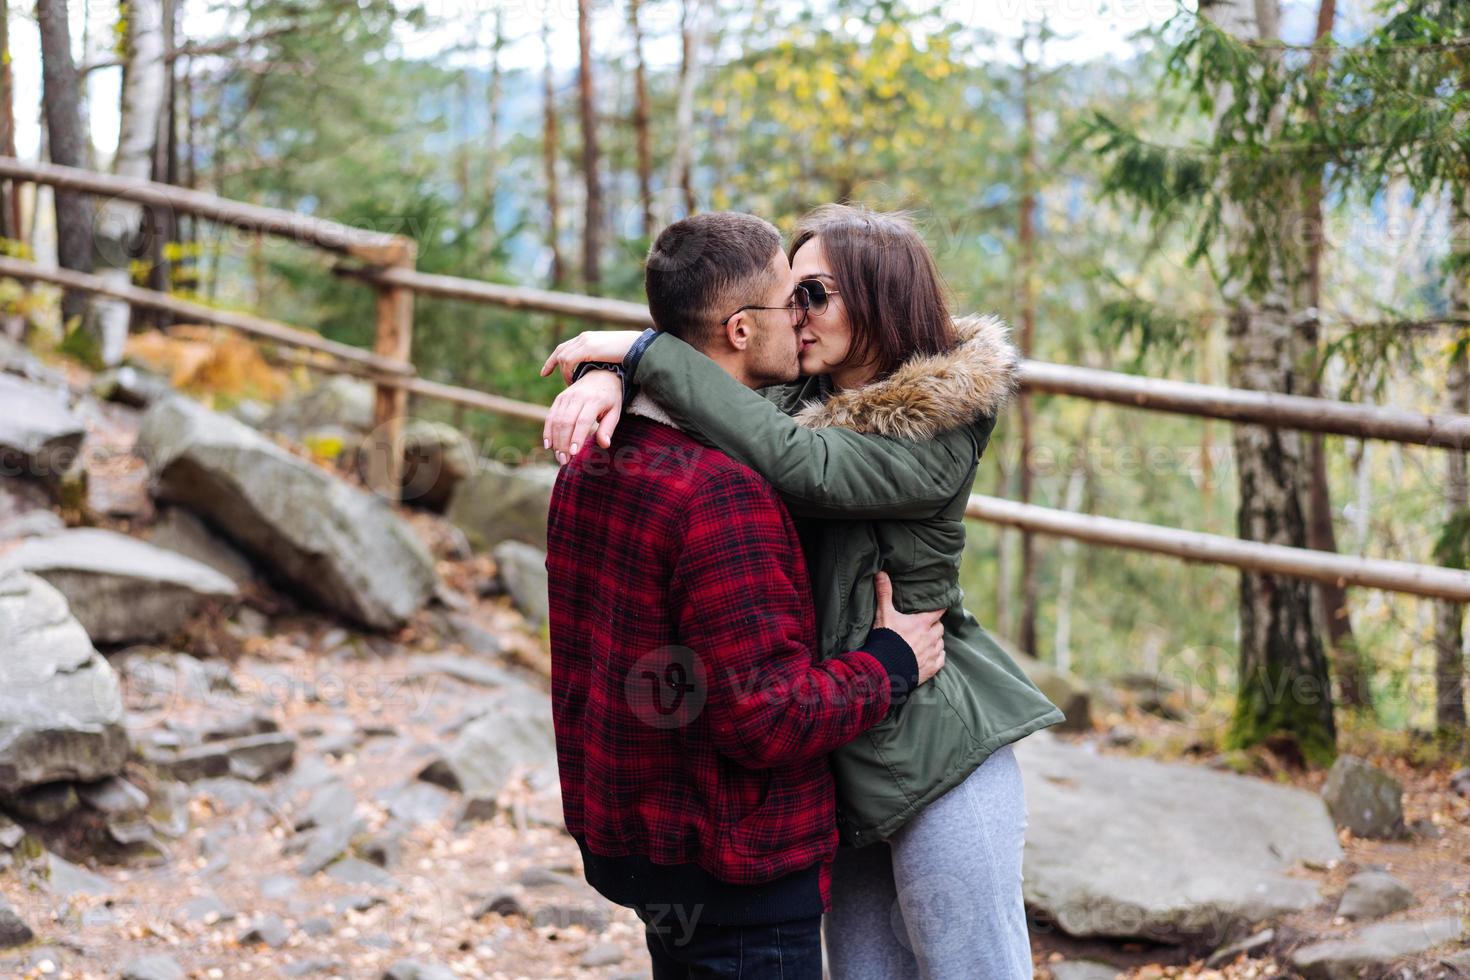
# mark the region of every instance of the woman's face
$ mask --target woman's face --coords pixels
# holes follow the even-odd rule
[[[830,297],[826,309],[821,315],[809,314],[799,334],[799,364],[802,375],[826,375],[838,371],[846,361],[851,345],[851,328],[841,293],[843,286],[835,281],[828,266],[820,237],[813,237],[803,244],[792,258],[792,268],[795,280],[820,279],[827,288]]]

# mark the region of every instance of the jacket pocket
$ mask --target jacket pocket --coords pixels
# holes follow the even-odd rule
[[[730,826],[729,843],[734,852],[743,857],[770,860],[781,854],[799,851],[825,844],[832,832],[835,801],[830,780],[824,770],[813,780],[813,771],[804,767],[799,769],[765,770],[760,774],[764,777],[760,801]],[[819,760],[816,764],[826,770],[826,763]],[[821,815],[821,819],[812,820],[813,814]]]

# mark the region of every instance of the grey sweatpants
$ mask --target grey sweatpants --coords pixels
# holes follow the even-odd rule
[[[824,927],[831,980],[1027,980],[1033,976],[1030,946],[1022,895],[1022,855],[1027,816],[1020,769],[1009,744],[996,751],[967,778],[917,814],[885,844],[840,849],[832,871],[832,906]]]

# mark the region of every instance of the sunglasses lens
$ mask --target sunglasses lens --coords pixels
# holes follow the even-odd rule
[[[820,315],[825,311],[828,301],[828,296],[825,286],[819,279],[804,280],[797,288],[806,295],[807,307],[812,314]]]

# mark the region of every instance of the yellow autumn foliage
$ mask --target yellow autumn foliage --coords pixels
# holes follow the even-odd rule
[[[222,395],[233,399],[246,398],[276,399],[287,389],[287,376],[266,361],[255,344],[235,331],[216,327],[181,325],[162,331],[146,331],[134,334],[126,341],[125,354],[133,362],[168,377],[175,387],[198,394]]]

